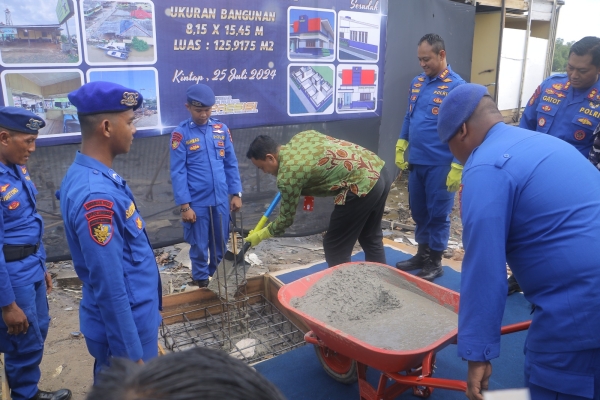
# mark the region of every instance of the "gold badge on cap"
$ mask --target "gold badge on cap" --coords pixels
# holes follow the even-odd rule
[[[129,107],[132,107],[138,104],[138,101],[137,101],[139,94],[135,92],[124,92],[123,95],[123,99],[121,100],[121,104],[123,104]]]
[[[32,117],[27,125],[26,123],[26,127],[32,130],[37,130],[41,129],[42,120],[37,120],[33,118]]]

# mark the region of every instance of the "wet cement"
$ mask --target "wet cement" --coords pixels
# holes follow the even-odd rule
[[[453,330],[457,328],[457,314],[450,309],[441,305],[397,274],[386,268],[363,263],[352,265],[339,269],[315,283],[303,297],[296,297],[291,300],[291,306],[339,330],[373,346],[389,350],[402,351],[419,349],[431,344]]]

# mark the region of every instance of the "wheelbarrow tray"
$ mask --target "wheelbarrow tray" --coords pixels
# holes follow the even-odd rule
[[[370,267],[381,268],[381,275],[384,281],[400,288],[409,290],[458,314],[459,302],[459,294],[453,291],[383,264],[358,262],[353,262],[334,267],[308,276],[283,286],[278,293],[278,298],[283,307],[303,321],[325,346],[358,362],[380,370],[389,372],[406,371],[421,365],[424,359],[428,354],[435,353],[452,343],[456,343],[457,327],[424,347],[405,351],[389,350],[374,346],[348,334],[291,306],[291,299],[298,297],[303,297],[306,293],[315,283],[339,269],[351,267],[356,264],[366,264]]]

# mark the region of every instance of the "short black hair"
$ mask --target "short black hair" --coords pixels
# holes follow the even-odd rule
[[[600,38],[591,36],[587,36],[574,43],[571,47],[569,53],[569,57],[573,52],[578,56],[584,56],[590,54],[592,58],[592,64],[597,67],[600,67]]]
[[[205,348],[194,348],[186,351],[172,353],[155,358],[143,365],[139,365],[129,360],[116,358],[111,360],[111,366],[100,372],[97,383],[88,395],[86,400],[102,400],[106,399],[117,400],[194,400],[198,399],[211,400],[285,400],[285,398],[274,385],[248,365],[220,350]]]
[[[433,51],[437,54],[439,54],[441,50],[445,50],[445,45],[444,41],[440,35],[432,33],[427,33],[429,34],[424,35],[419,41],[418,45],[420,45],[424,42],[428,42],[427,43],[432,46]]]
[[[274,139],[269,136],[265,135],[259,135],[252,141],[246,154],[247,159],[265,160],[267,154],[277,154],[279,145]]]
[[[117,113],[111,113],[89,114],[83,114],[77,113],[80,126],[82,136],[88,136],[94,133],[95,130],[100,122],[105,119],[110,119]]]

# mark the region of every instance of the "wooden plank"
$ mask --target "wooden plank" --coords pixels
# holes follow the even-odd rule
[[[200,289],[192,291],[163,296],[163,310],[161,313],[164,323],[168,325],[183,321],[181,314],[186,312],[187,318],[194,319],[204,318],[208,316],[207,312],[213,315],[219,314],[223,311],[223,307],[222,303],[216,294],[209,290]],[[249,305],[260,301],[255,295],[264,293],[264,276],[258,276],[247,279],[246,293],[249,298]],[[234,300],[240,300],[242,297],[238,297]]]
[[[2,400],[11,400],[10,391],[10,390],[6,376],[5,366],[4,361],[4,354],[0,353],[0,367],[2,374]]]
[[[528,5],[527,1],[523,0],[506,0],[505,6],[508,9],[528,10]],[[477,0],[477,4],[484,6],[489,6],[501,8],[502,4],[502,0]]]

